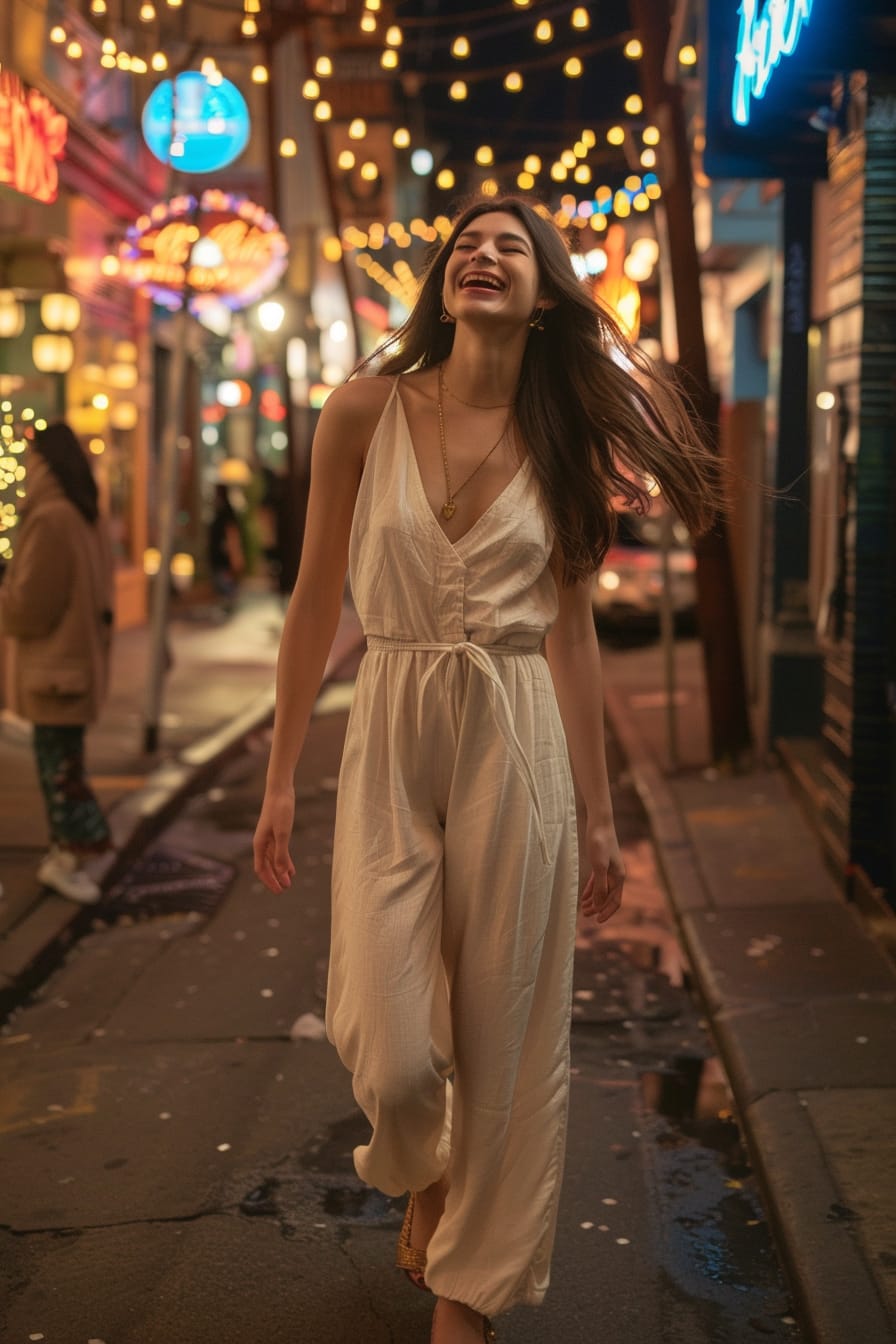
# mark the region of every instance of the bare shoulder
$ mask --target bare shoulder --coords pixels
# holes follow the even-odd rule
[[[321,422],[353,435],[367,431],[367,438],[371,434],[385,406],[393,385],[393,379],[380,376],[372,376],[353,379],[335,389],[326,400],[321,415]]]

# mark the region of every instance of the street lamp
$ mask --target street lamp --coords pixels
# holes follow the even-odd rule
[[[283,304],[277,300],[268,300],[259,304],[257,312],[258,322],[263,331],[270,333],[276,333],[281,327],[285,317],[285,309]]]

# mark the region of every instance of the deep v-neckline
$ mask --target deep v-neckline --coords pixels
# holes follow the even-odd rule
[[[406,411],[396,379],[395,398],[398,403],[404,427],[407,452],[412,464],[412,470],[422,505],[434,528],[452,550],[456,552],[479,527],[521,478],[528,464],[528,457],[524,457],[514,474],[481,514],[476,519],[457,539],[453,540],[447,535],[427,496]]]

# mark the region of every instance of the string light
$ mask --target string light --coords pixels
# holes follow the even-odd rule
[[[314,119],[320,122],[331,120],[332,112],[331,104],[325,100],[320,100],[315,104],[314,113]]]
[[[624,105],[625,111],[631,115],[638,115],[643,109],[643,102],[641,96],[637,94],[631,94],[626,99]]]
[[[621,126],[615,125],[608,129],[606,136],[607,142],[613,145],[618,146],[624,143],[625,137],[625,131]]]
[[[454,40],[451,46],[451,54],[457,59],[465,59],[469,57],[471,49],[469,41],[466,36],[457,36]]]
[[[485,178],[481,184],[480,190],[483,195],[490,197],[496,196],[499,189],[499,184],[493,178]]]
[[[375,15],[366,11],[361,17],[360,22],[361,30],[367,33],[372,33],[376,31],[377,27],[377,21]]]
[[[324,55],[317,58],[315,65],[315,74],[321,78],[326,78],[332,76],[333,70],[332,61],[329,56]]]
[[[479,146],[475,152],[475,162],[481,166],[491,166],[494,162],[494,153],[492,147],[486,144]]]
[[[554,35],[554,31],[552,23],[547,18],[539,21],[534,31],[535,40],[541,43],[550,43],[553,39]]]
[[[596,136],[593,130],[587,128],[582,130],[581,141],[588,149],[593,148],[596,144]]]
[[[152,55],[150,64],[153,71],[160,73],[165,71],[168,67],[168,59],[164,52],[157,51]]]
[[[534,187],[535,179],[532,174],[524,170],[519,173],[516,180],[518,187],[522,190],[530,190]]]
[[[100,17],[104,16],[107,12],[107,7],[106,0],[91,0],[91,13]]]
[[[573,11],[571,17],[571,26],[576,29],[581,30],[587,30],[590,26],[590,18],[587,9],[581,6],[577,6]]]
[[[144,0],[140,7],[139,14],[140,21],[144,23],[151,23],[157,18],[155,4],[150,0]]]
[[[449,190],[455,186],[455,175],[453,171],[449,169],[442,169],[437,175],[435,180],[438,187],[443,190]]]
[[[296,157],[298,150],[297,143],[293,137],[285,137],[280,141],[279,152],[281,157],[288,158]]]
[[[317,79],[309,78],[304,81],[302,88],[302,96],[309,100],[315,100],[319,98],[320,94],[320,86]]]
[[[348,128],[348,137],[355,140],[361,140],[367,135],[367,126],[366,121],[359,117],[352,120]]]
[[[686,44],[679,49],[678,60],[681,65],[687,67],[694,66],[697,62],[697,52],[694,46],[690,44]]]
[[[411,142],[411,138],[409,130],[404,127],[400,127],[395,130],[392,139],[392,143],[396,148],[405,149],[409,147]]]
[[[253,16],[246,14],[241,21],[241,34],[247,38],[253,38],[257,36],[258,32],[257,22]]]
[[[399,59],[398,52],[393,48],[387,48],[381,53],[380,60],[380,64],[383,69],[396,69],[399,64]]]
[[[269,77],[269,73],[267,67],[260,63],[253,66],[251,73],[251,79],[253,83],[260,84],[267,84]]]
[[[560,162],[569,170],[575,169],[576,164],[576,157],[572,150],[566,149],[560,154]]]
[[[631,60],[640,60],[643,54],[643,47],[641,41],[636,38],[631,38],[626,44],[624,48],[624,53],[625,57]]]
[[[397,47],[403,44],[403,34],[401,28],[397,25],[392,25],[387,30],[385,37],[386,46]]]
[[[553,181],[560,182],[566,180],[568,173],[566,167],[559,161],[551,165],[550,175]]]
[[[372,161],[366,161],[361,166],[359,171],[362,179],[369,182],[376,180],[379,175],[379,170],[376,164]]]
[[[542,168],[542,162],[539,156],[535,154],[530,154],[525,158],[523,167],[526,172],[530,174],[538,174]]]
[[[654,146],[660,142],[660,133],[657,127],[651,125],[644,128],[642,132],[642,139],[644,143],[649,146]]]
[[[351,150],[345,149],[339,153],[337,160],[338,167],[345,171],[349,171],[355,166],[356,160],[354,153]]]
[[[645,148],[640,155],[640,162],[642,166],[649,169],[655,167],[657,158],[655,150],[651,148]]]
[[[508,92],[519,92],[523,87],[523,77],[518,71],[512,71],[507,73],[503,81],[504,87]]]
[[[65,29],[60,25],[56,25],[49,31],[49,40],[56,45],[64,44],[67,40],[67,35]]]
[[[577,78],[581,76],[583,72],[583,64],[580,58],[574,56],[568,58],[564,63],[563,68],[564,74],[569,78]]]
[[[66,50],[66,55],[73,60],[77,60],[81,58],[83,54],[83,49],[81,43],[76,39],[72,39],[68,44]]]
[[[457,80],[452,82],[449,89],[449,97],[455,101],[464,101],[467,97],[468,91],[467,84],[462,80]]]

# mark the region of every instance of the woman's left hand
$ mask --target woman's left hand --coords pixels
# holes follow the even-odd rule
[[[600,923],[606,922],[620,908],[626,871],[613,823],[588,824],[586,835],[586,851],[591,870],[582,894],[582,909],[586,916],[593,917]]]

